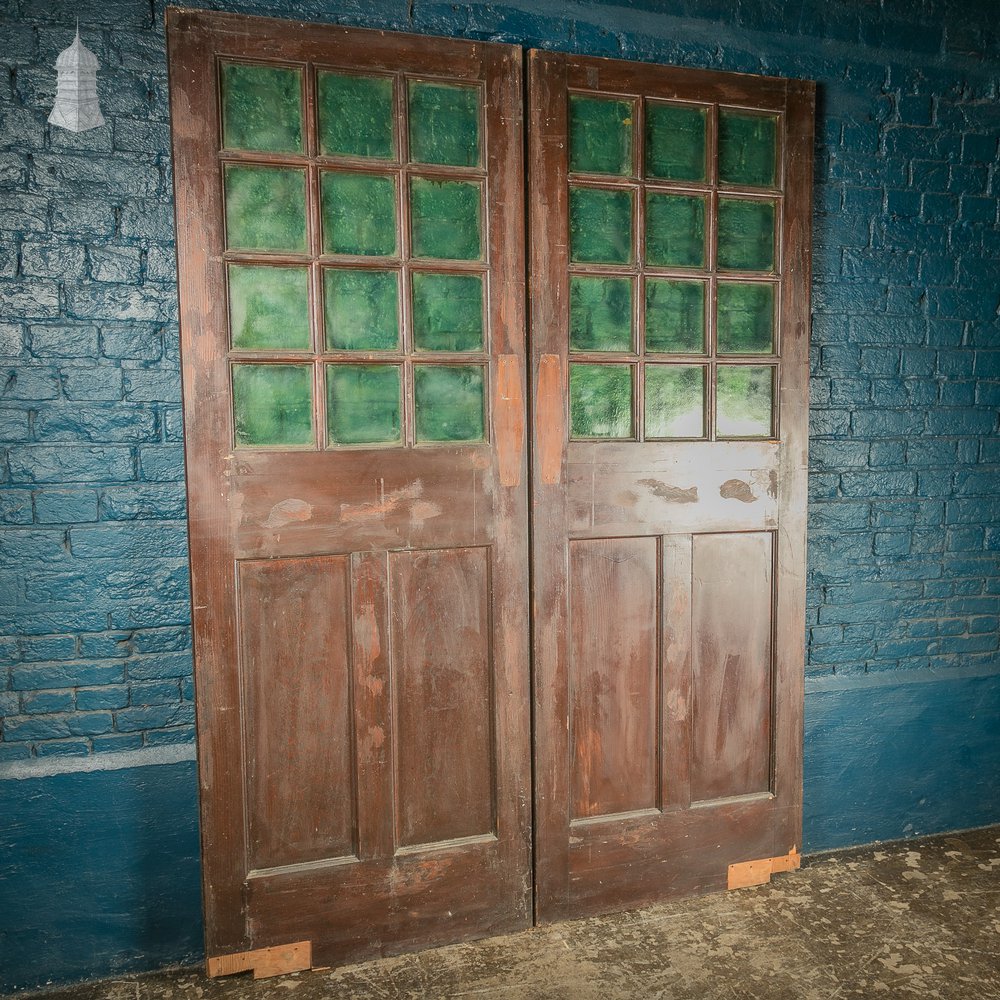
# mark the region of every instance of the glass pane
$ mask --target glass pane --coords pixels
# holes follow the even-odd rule
[[[230,164],[225,167],[225,187],[227,244],[230,249],[245,249],[304,252],[307,248],[305,202],[305,171],[293,169],[257,166],[239,166]]]
[[[600,99],[571,95],[569,99],[570,170],[574,171],[622,175],[632,173],[633,105],[628,101]]]
[[[479,441],[484,439],[484,388],[483,369],[478,366],[446,366],[414,365],[414,376],[416,439],[421,442],[436,441]]]
[[[473,87],[411,82],[409,89],[409,114],[410,160],[414,162],[466,166],[477,166],[480,161],[479,117],[480,89]]]
[[[770,284],[757,284],[726,282],[719,281],[717,293],[717,335],[719,352],[731,354],[767,354],[773,352],[774,304],[774,286]]]
[[[401,442],[400,370],[398,366],[386,365],[326,365],[327,420],[329,441],[333,444],[348,445]]]
[[[308,273],[307,268],[234,265],[228,267],[230,323],[233,348],[251,350],[273,349],[306,350],[310,345],[308,299]]]
[[[301,72],[295,69],[227,63],[222,66],[223,141],[226,148],[281,152],[302,152]]]
[[[570,228],[571,260],[580,262],[629,263],[632,259],[632,196],[630,192],[577,187],[571,187],[570,192]]]
[[[322,72],[318,76],[319,139],[321,152],[326,155],[357,156],[391,160],[394,156],[393,115],[393,84],[391,78],[353,76]]]
[[[726,366],[720,365],[717,370],[717,433],[719,437],[770,437],[772,433],[772,419],[774,368],[770,366]]]
[[[331,350],[353,350],[386,351],[399,349],[398,273],[394,271],[382,271],[324,269],[324,305],[327,348]]]
[[[705,370],[703,366],[681,366],[647,365],[645,369],[645,438],[699,438],[704,436],[704,398]]]
[[[719,177],[722,182],[755,186],[773,186],[775,182],[777,152],[776,147],[776,118],[767,116],[751,115],[720,109],[719,118]]]
[[[322,196],[323,243],[324,252],[373,256],[388,256],[396,253],[396,189],[394,179],[385,175],[335,172],[328,171],[321,174]]]
[[[481,276],[421,273],[412,274],[413,329],[414,343],[417,350],[440,351],[475,351],[483,348],[483,286]]]
[[[414,256],[458,260],[479,260],[482,254],[480,227],[480,185],[472,182],[436,180],[413,178],[411,182],[411,203],[412,251]]]
[[[675,180],[705,181],[706,177],[706,109],[648,102],[646,106],[646,135],[645,168],[647,176]]]
[[[645,285],[645,345],[648,352],[679,353],[705,353],[705,286],[703,282],[652,278],[647,278]]]
[[[632,365],[570,364],[570,397],[571,435],[576,438],[605,438],[626,439],[633,437],[633,382]]]
[[[313,443],[312,418],[312,365],[252,364],[236,364],[232,370],[234,420],[236,444],[242,446],[287,445],[300,445]]]
[[[646,262],[652,265],[698,267],[704,266],[705,257],[705,203],[702,197],[651,193],[647,193],[646,214]]]
[[[627,278],[570,276],[570,348],[576,351],[629,351],[633,350],[632,325],[633,300],[631,280]]]
[[[774,202],[742,200],[722,198],[719,202],[718,237],[718,247],[717,254],[719,267],[736,270],[769,271],[773,270],[775,258],[774,240],[775,216]]]

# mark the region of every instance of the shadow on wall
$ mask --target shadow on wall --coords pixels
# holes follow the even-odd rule
[[[203,954],[195,762],[183,759],[174,763],[85,772],[78,771],[0,779],[0,992],[194,962]]]

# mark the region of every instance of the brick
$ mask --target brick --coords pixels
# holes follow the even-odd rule
[[[130,705],[135,706],[142,706],[172,704],[180,701],[180,690],[178,680],[137,681],[130,684]]]
[[[113,409],[91,405],[86,406],[68,404],[60,407],[47,407],[38,411],[34,423],[35,436],[41,442],[58,440],[100,443],[149,442],[159,440],[159,428],[155,410],[145,407],[117,403]]]
[[[179,519],[185,517],[186,501],[183,484],[169,484],[129,487],[116,487],[105,490],[101,496],[101,520],[172,519]]]
[[[910,436],[922,433],[925,422],[925,415],[923,411],[902,410],[897,411],[887,410],[872,410],[851,413],[851,433],[855,436],[864,438]]]
[[[186,652],[188,657],[187,672],[190,672],[190,650],[192,643],[192,633],[189,625],[179,628],[173,627],[143,630],[133,633],[130,639],[137,653],[168,652]]]
[[[141,275],[141,252],[138,247],[115,245],[89,246],[90,275],[95,281],[125,284],[134,284],[139,282]]]
[[[9,716],[2,720],[3,737],[5,741],[49,740],[72,735],[69,728],[68,716],[59,715],[57,716]]]
[[[127,656],[132,652],[131,633],[125,632],[109,632],[111,633],[84,634],[79,637],[79,655],[84,658],[110,658]]]
[[[185,524],[151,524],[135,525],[123,523],[111,525],[71,528],[69,532],[70,545],[75,559],[102,559],[125,560],[129,562],[170,558],[185,559],[187,555],[187,538]]]
[[[52,399],[58,397],[61,385],[58,371],[52,367],[29,366],[0,368],[0,397],[5,401],[14,401],[21,400],[34,402],[39,400]]]
[[[194,721],[193,705],[186,703],[172,705],[163,705],[136,707],[121,710],[116,713],[116,725],[119,732],[130,732],[140,730],[161,729],[173,726],[191,725]]]
[[[175,237],[173,207],[172,203],[156,200],[128,200],[123,204],[120,217],[121,235],[127,239],[135,239],[148,240],[161,243],[172,243]]]
[[[68,728],[73,735],[88,736],[101,735],[113,731],[115,720],[113,715],[110,711],[104,712],[81,712],[74,713],[69,719]]]
[[[24,344],[25,340],[24,333],[24,327],[19,323],[0,322],[0,358],[16,358],[22,356],[25,350]]]
[[[161,446],[149,445],[139,447],[139,457],[140,479],[150,482],[182,482],[184,477],[184,468],[183,449],[176,445],[167,445]]]
[[[180,378],[180,371],[157,369],[139,369],[126,371],[124,375],[124,383],[125,399],[136,402],[159,401],[170,402],[179,402],[181,397]]]
[[[40,445],[20,447],[11,451],[9,459],[11,479],[15,482],[30,483],[59,483],[111,481],[124,481],[132,479],[134,475],[132,451],[125,446],[89,446],[77,445],[57,447]]]
[[[47,232],[49,222],[50,200],[44,196],[19,192],[5,192],[0,202],[0,230],[7,232]]]
[[[98,330],[96,326],[88,325],[72,325],[68,324],[54,325],[33,324],[30,329],[30,350],[33,355],[40,358],[59,357],[65,358],[94,357],[98,354]]]
[[[75,279],[82,278],[85,272],[86,256],[84,247],[80,244],[58,239],[49,239],[45,241],[25,240],[21,246],[21,272],[28,277],[62,278]]]
[[[60,374],[63,392],[67,399],[78,400],[114,401],[122,399],[122,372],[117,366],[102,366],[63,367]]]
[[[35,518],[40,523],[82,523],[96,521],[98,510],[98,494],[91,489],[67,490],[48,489],[36,491],[33,495]]]
[[[154,164],[136,163],[134,159],[117,156],[72,155],[66,152],[40,154],[35,156],[32,177],[38,189],[59,192],[79,190],[81,194],[97,196],[103,193],[130,197],[155,195],[160,187],[160,175]],[[105,83],[104,94],[109,93]]]
[[[104,323],[101,330],[101,347],[103,356],[114,359],[143,360],[159,360],[163,353],[162,329],[156,324],[135,322],[126,324]]]
[[[120,321],[124,320],[163,321],[173,318],[176,313],[176,301],[173,293],[164,293],[149,285],[140,287],[124,284],[91,284],[70,284],[66,286],[67,314],[76,318]],[[3,294],[0,288],[0,302]]]
[[[36,752],[39,757],[70,756],[88,756],[90,752],[90,745],[88,740],[79,738],[67,739],[53,740],[40,743],[36,746]]]
[[[34,714],[57,713],[71,711],[74,706],[74,692],[70,690],[40,690],[23,693],[21,697],[21,710],[23,714]]]
[[[192,672],[192,653],[188,650],[177,652],[165,652],[130,658],[127,662],[128,676],[131,681],[169,678],[190,676]]]
[[[97,199],[75,197],[71,199],[57,199],[52,204],[52,231],[85,238],[90,237],[113,236],[115,228],[115,205],[106,198]],[[48,200],[44,199],[47,212]]]
[[[125,669],[122,661],[80,661],[79,662],[49,663],[16,665],[12,669],[12,687],[17,690],[30,690],[49,689],[58,687],[93,686],[123,682]]]
[[[31,492],[24,490],[14,490],[7,488],[0,492],[0,524],[18,524],[25,525],[33,522],[33,510]]]
[[[141,749],[144,745],[141,733],[115,734],[103,736],[96,736],[92,738],[91,743],[94,753],[111,753]]]
[[[915,493],[917,478],[912,472],[892,472],[872,470],[866,473],[845,473],[841,475],[841,488],[845,496],[865,497],[870,496],[907,496]]]
[[[36,278],[31,280],[12,280],[0,281],[0,315],[9,320],[14,318],[33,319],[45,319],[58,317],[60,312],[59,286],[57,282],[46,279]]]
[[[76,708],[80,711],[89,711],[102,709],[109,710],[123,708],[127,706],[129,698],[129,688],[123,685],[111,686],[78,689],[76,693]]]
[[[146,736],[146,743],[150,746],[157,746],[195,743],[195,728],[191,726],[180,726],[169,729],[149,732]]]
[[[33,563],[59,564],[68,563],[70,559],[64,531],[57,529],[44,529],[13,526],[7,528],[0,536],[0,559],[8,566],[18,566],[25,567]]]

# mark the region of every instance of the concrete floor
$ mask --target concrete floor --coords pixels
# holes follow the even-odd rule
[[[405,998],[471,998],[479,1000],[617,1000],[636,997],[703,1000],[822,1000],[887,997],[1000,999],[1000,826],[987,829],[808,858],[800,872],[775,877],[770,885],[656,906],[644,910],[559,924],[506,936],[323,972],[311,972],[256,983],[245,976],[211,980],[190,968],[46,992],[46,1000],[398,1000]]]

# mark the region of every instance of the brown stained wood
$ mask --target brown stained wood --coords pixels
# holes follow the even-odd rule
[[[521,52],[514,47],[232,15],[167,9],[198,705],[206,949],[211,956],[309,939],[321,965],[463,938],[527,923],[531,902],[526,475],[514,476],[518,404],[526,400]],[[304,263],[310,269],[314,427],[323,428],[320,169],[372,170],[357,158],[318,157],[315,73],[320,70],[393,76],[400,99],[409,77],[478,86],[483,96],[483,165],[425,170],[403,162],[389,165],[399,184],[412,173],[472,179],[483,186],[483,262],[426,267],[484,273],[487,348],[475,358],[483,364],[490,440],[474,444],[328,449],[321,434],[310,447],[234,449],[225,265],[228,260]],[[476,710],[495,750],[486,791],[477,788],[491,812],[472,815],[477,828],[485,825],[489,840],[396,854],[390,607],[399,596],[387,567],[413,550],[490,549],[491,580],[479,607],[482,642],[489,643],[496,685]],[[290,705],[304,717],[341,708],[322,673],[306,673],[319,662],[346,665],[346,687],[354,689],[351,716],[329,727],[335,750],[348,732],[347,772],[328,786],[330,766],[307,731],[301,745],[243,746],[249,703],[241,697],[239,654],[249,613],[237,622],[237,565],[339,567],[336,596],[320,572],[298,608],[290,602],[281,626],[287,648],[302,653],[289,669],[301,689]],[[304,153],[221,152],[217,74],[219,59],[275,62],[304,68]],[[308,233],[307,253],[233,253],[226,246],[222,203],[222,162],[291,165],[306,171]],[[245,816],[252,804],[243,775],[258,762],[289,761],[280,793],[289,815],[280,821],[299,830],[293,795],[310,804],[325,794],[344,808],[358,794],[347,854],[305,851],[314,860],[286,862],[275,842],[254,862]],[[439,788],[409,784],[416,814],[433,826]],[[344,817],[331,819],[317,835],[344,851]],[[405,254],[389,263],[407,272],[408,212],[402,204],[397,241]],[[263,712],[264,694],[275,694],[275,657],[253,698]],[[254,351],[253,360],[290,360],[283,352]],[[300,755],[312,747],[320,754],[310,775]],[[402,415],[406,441],[413,442],[413,408]],[[403,358],[404,385],[412,385],[412,352]],[[397,102],[397,132],[402,135],[404,110]],[[449,607],[435,627],[447,633]],[[404,328],[403,345],[413,345],[412,330]]]
[[[725,888],[728,864],[785,855],[801,838],[801,761],[809,287],[812,83],[682,69],[535,51],[529,55],[528,172],[535,447],[532,514],[536,781],[536,917],[545,920],[625,908],[686,893]],[[754,191],[775,200],[779,222],[775,282],[780,306],[777,355],[765,359],[780,366],[774,441],[568,441],[569,274],[613,273],[643,277],[644,228],[634,232],[635,262],[612,266],[570,264],[568,92],[636,98],[635,153],[640,150],[645,99],[686,101],[710,107],[707,152],[715,155],[717,104],[771,111],[779,118],[778,186]],[[662,538],[662,680],[658,739],[659,809],[573,821],[579,806],[571,779],[577,750],[567,737],[573,721],[573,663],[565,639],[572,629],[567,590],[574,548],[584,539],[626,540],[653,534]],[[739,595],[714,612],[695,591],[705,537],[743,537],[775,539],[764,597]],[[655,188],[705,192],[708,209],[704,277],[708,286],[708,427],[714,427],[714,324],[717,173],[713,167],[704,183],[655,181]],[[643,191],[642,157],[636,154],[634,175],[620,180],[604,175],[601,186]],[[714,578],[725,602],[724,574],[746,570],[739,558],[718,558]],[[641,394],[643,355],[624,354],[612,360],[638,364],[636,385]],[[750,673],[738,685],[726,670],[726,657]],[[559,437],[545,437],[548,414],[559,414]],[[627,661],[607,664],[607,675],[629,670]],[[737,631],[753,648],[733,650]],[[727,192],[751,194],[750,189],[727,186]]]
[[[391,620],[396,761],[396,802],[397,848],[491,834],[494,830],[493,772],[495,757],[490,721],[492,713],[492,675],[488,599],[490,586],[489,549],[474,548],[391,554],[389,561],[392,602]]]
[[[570,544],[570,641],[571,737],[573,749],[573,794],[572,817],[578,819],[657,807],[658,773],[657,749],[659,650],[657,613],[660,558],[656,538],[577,540]]]
[[[498,360],[497,386],[494,402],[494,418],[500,482],[504,487],[516,487],[520,485],[524,455],[525,413],[525,404],[522,386],[522,369],[518,358],[513,355],[503,355]]]
[[[259,979],[308,970],[312,967],[312,950],[310,941],[304,941],[291,944],[253,950],[245,952],[209,958],[207,962],[207,973],[209,977],[227,976],[253,970],[253,979]]]
[[[770,780],[772,725],[772,692],[773,536],[769,533],[700,535],[694,538],[692,560],[692,722],[691,799],[704,800],[768,791]]]
[[[346,557],[241,562],[239,573],[242,646],[241,665],[244,693],[250,867],[268,868],[355,854],[355,824],[349,643],[350,631]]]
[[[771,875],[798,869],[801,864],[801,857],[793,847],[787,855],[744,862],[729,865],[727,875],[727,887],[729,890],[765,884],[770,881]]]
[[[545,354],[539,359],[537,396],[534,415],[536,430],[536,438],[542,482],[546,485],[560,484],[563,458],[565,427],[565,408],[562,366],[561,358],[554,354]]]

